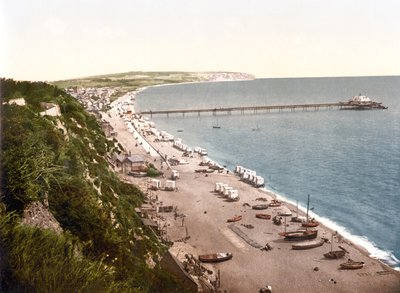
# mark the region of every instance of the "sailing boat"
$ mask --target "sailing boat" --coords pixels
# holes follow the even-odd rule
[[[286,224],[285,227],[285,232],[279,233],[279,235],[284,236],[284,240],[291,241],[296,241],[312,239],[316,238],[318,233],[318,230],[310,230],[306,229],[308,228],[307,226],[305,230],[289,231],[288,233],[286,230]],[[308,222],[308,217],[309,205],[310,195],[308,195],[307,210],[307,224]]]
[[[324,258],[325,257],[329,259],[338,259],[344,257],[346,250],[345,250],[340,246],[338,247],[342,249],[340,250],[333,251],[333,232],[331,235],[331,250],[328,252],[324,254]]]
[[[305,217],[299,217],[298,212],[298,200],[297,202],[297,211],[296,216],[291,218],[291,221],[294,222],[300,222],[300,224],[303,220],[301,219]]]

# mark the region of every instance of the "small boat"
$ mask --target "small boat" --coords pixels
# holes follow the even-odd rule
[[[218,122],[218,121],[217,119],[217,124],[213,125],[213,128],[216,129],[220,129],[221,127]]]
[[[280,235],[285,237],[284,240],[289,241],[296,241],[307,240],[316,238],[318,234],[318,230],[299,230],[297,231],[293,231],[280,233]]]
[[[234,254],[230,253],[221,252],[219,253],[208,254],[200,255],[198,257],[201,262],[209,262],[207,263],[214,262],[220,262],[228,260],[232,258]]]
[[[331,237],[331,250],[323,255],[325,256],[323,257],[330,259],[338,259],[344,257],[347,251],[343,247],[339,246],[339,248],[342,250],[337,250],[333,251],[333,236],[334,234],[332,232]]]
[[[269,214],[264,214],[258,213],[257,215],[256,213],[256,218],[267,220],[270,220],[271,219],[271,215]]]
[[[271,204],[270,202],[268,206],[271,207],[278,207],[282,205],[282,202],[278,200],[274,199],[275,200],[272,200]]]
[[[319,224],[319,222],[313,219],[311,221],[305,222],[302,223],[302,227],[317,227]]]
[[[234,217],[227,220],[227,222],[236,222],[241,220],[242,218],[242,216],[241,215],[238,215],[234,216]]]
[[[330,259],[337,259],[341,258],[345,256],[346,252],[342,250],[338,250],[334,251],[330,251],[324,254],[324,257]]]
[[[354,261],[350,259],[345,263],[340,264],[340,269],[344,269],[351,270],[360,269],[364,266],[364,262],[360,262]]]
[[[314,248],[318,247],[323,245],[325,241],[321,239],[320,240],[316,240],[304,242],[293,244],[292,247],[293,250],[302,250]]]
[[[183,130],[182,129],[178,129],[177,132],[183,132]]]
[[[259,205],[254,205],[253,204],[252,209],[259,210],[263,210],[268,208],[268,205],[266,204],[257,204]]]

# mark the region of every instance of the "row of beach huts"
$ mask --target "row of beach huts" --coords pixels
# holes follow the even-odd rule
[[[235,172],[240,178],[240,180],[253,186],[258,188],[263,187],[265,186],[265,182],[263,177],[261,176],[257,176],[256,171],[240,166],[236,166],[235,171]]]
[[[193,149],[184,144],[183,144],[181,139],[178,138],[174,140],[173,146],[178,149],[184,152],[189,153],[197,153],[201,156],[206,156],[207,154],[207,150],[199,147],[196,147]]]
[[[235,189],[227,184],[219,182],[217,183],[215,183],[215,185],[214,192],[215,192],[225,197],[229,200],[232,201],[237,201],[240,199],[239,195],[238,190]]]
[[[176,181],[172,180],[165,180],[165,183],[163,184],[162,185],[161,180],[156,179],[151,179],[149,182],[149,186],[147,187],[151,190],[158,190],[173,191],[177,190],[176,183]]]

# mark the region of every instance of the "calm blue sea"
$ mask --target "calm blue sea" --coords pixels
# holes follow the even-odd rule
[[[304,209],[309,193],[314,213],[325,223],[364,247],[374,256],[396,268],[400,266],[400,76],[390,77],[297,78],[287,79],[260,79],[249,81],[191,84],[174,85],[150,88],[138,95],[136,107],[140,110],[177,109],[194,108],[209,108],[233,106],[288,104],[345,101],[360,92],[388,106],[388,110],[342,111],[304,111],[276,113],[217,114],[186,115],[154,116],[153,120],[158,128],[183,139],[184,143],[192,147],[199,146],[207,149],[210,158],[233,170],[237,164],[255,170],[267,180],[267,188],[294,203],[298,202]],[[218,123],[222,127],[218,130],[211,127]]]

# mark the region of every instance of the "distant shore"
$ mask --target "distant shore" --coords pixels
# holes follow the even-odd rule
[[[321,255],[330,250],[331,245],[327,243],[321,247],[303,251],[293,251],[290,244],[277,234],[285,229],[283,225],[277,226],[270,221],[255,219],[256,211],[243,204],[253,205],[261,202],[256,199],[264,198],[269,202],[278,195],[270,191],[260,190],[242,182],[231,172],[213,173],[205,175],[194,172],[204,158],[200,157],[182,157],[182,152],[172,147],[171,142],[154,142],[155,136],[143,135],[140,139],[146,140],[155,150],[172,158],[184,159],[188,164],[174,166],[180,173],[180,178],[177,182],[178,192],[159,191],[155,192],[158,200],[155,204],[178,206],[178,214],[184,214],[184,220],[175,218],[170,214],[155,215],[155,221],[161,216],[169,227],[166,237],[174,243],[171,250],[179,259],[184,260],[184,255],[188,253],[195,255],[216,252],[231,252],[235,255],[231,261],[210,266],[216,272],[219,268],[221,272],[221,290],[225,289],[229,292],[254,292],[267,284],[272,286],[274,292],[387,292],[397,292],[400,287],[400,273],[377,260],[370,257],[367,251],[339,235],[335,236],[333,246],[335,250],[341,244],[350,254],[340,260],[327,260]],[[138,141],[127,131],[125,123],[113,107],[111,111],[109,120],[119,134],[117,138],[132,154],[137,152],[147,156],[149,161],[155,160],[159,169],[162,164],[161,159],[145,148],[135,146]],[[215,182],[225,182],[239,190],[240,202],[228,202],[213,192]],[[270,251],[262,251],[251,246],[234,232],[226,221],[238,213],[244,218],[233,225],[262,246],[268,243],[274,248]],[[348,258],[365,262],[364,266],[361,270],[349,271],[338,270],[339,264],[345,262]],[[126,176],[125,179],[137,184],[145,193],[149,193],[147,179],[138,179]],[[318,238],[322,237],[329,242],[333,231],[321,224],[318,227]],[[299,224],[291,222],[288,216],[286,230],[296,230]],[[279,212],[279,208],[269,208],[265,211],[273,216]],[[295,216],[296,205],[285,203]],[[252,225],[252,230],[240,224]],[[170,175],[168,171],[164,173],[166,179]],[[300,210],[299,214],[304,216],[304,211]],[[123,101],[119,99],[114,105]]]

